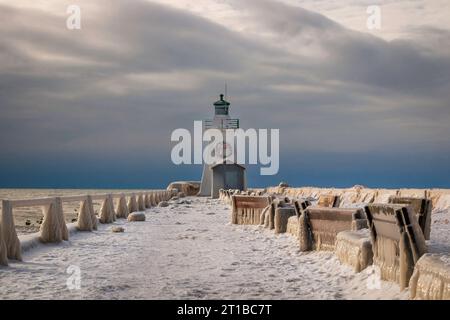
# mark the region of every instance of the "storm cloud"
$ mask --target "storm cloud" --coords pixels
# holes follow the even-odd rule
[[[440,39],[448,39],[449,29],[417,25],[414,37],[388,41],[370,34],[353,30],[316,12],[277,1],[226,1],[246,19],[240,28],[229,27],[201,14],[147,1],[100,0],[96,1],[76,1],[82,11],[82,30],[66,29],[66,8],[74,1],[57,1],[52,5],[21,1],[10,4],[0,2],[0,72],[0,186],[133,187],[160,187],[175,179],[200,179],[201,169],[197,167],[176,167],[170,163],[170,133],[178,127],[192,129],[193,121],[212,117],[212,103],[228,84],[232,115],[240,118],[243,128],[279,128],[281,140],[281,164],[278,176],[261,177],[251,167],[249,182],[253,185],[275,184],[283,179],[293,184],[346,186],[356,184],[375,186],[450,186],[448,179],[450,171],[450,43]]]

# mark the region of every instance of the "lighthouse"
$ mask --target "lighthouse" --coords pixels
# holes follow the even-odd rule
[[[246,182],[245,167],[236,163],[234,159],[230,161],[229,157],[235,145],[234,140],[220,142],[216,145],[215,150],[219,156],[214,164],[204,164],[199,195],[200,196],[210,196],[213,198],[218,198],[220,189],[233,189],[246,190]],[[214,102],[214,118],[209,120],[204,120],[203,124],[204,130],[215,129],[221,130],[224,137],[226,136],[225,131],[229,129],[234,130],[239,129],[239,119],[232,119],[229,114],[230,102],[226,101],[223,94],[221,94],[218,101]]]

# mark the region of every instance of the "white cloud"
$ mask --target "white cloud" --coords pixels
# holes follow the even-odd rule
[[[309,10],[323,15],[350,29],[366,33],[370,33],[386,40],[402,39],[414,36],[416,28],[432,27],[450,30],[450,2],[446,0],[343,0],[336,1],[323,0],[271,0],[275,4],[279,2]],[[146,0],[186,10],[220,24],[233,30],[247,32],[253,28],[254,21],[248,18],[248,12],[239,5],[242,1],[228,0],[199,0],[195,1],[183,0]],[[382,29],[375,31],[368,30],[366,25],[367,17],[366,8],[371,5],[379,5],[382,10]],[[253,4],[258,4],[258,0],[252,0]]]

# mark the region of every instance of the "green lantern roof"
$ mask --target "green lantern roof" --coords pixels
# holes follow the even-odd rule
[[[214,104],[214,106],[228,106],[231,104],[225,100],[224,101],[224,96],[222,93],[220,96],[220,100],[216,101]]]

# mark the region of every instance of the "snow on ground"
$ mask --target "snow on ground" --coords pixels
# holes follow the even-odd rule
[[[24,263],[12,262],[9,267],[0,268],[0,299],[228,299],[408,299],[408,291],[401,292],[396,284],[378,280],[371,268],[356,275],[350,267],[341,265],[331,252],[299,252],[296,240],[290,234],[276,235],[271,231],[258,226],[230,225],[230,208],[216,201],[203,198],[184,198],[191,203],[177,204],[173,202],[166,208],[155,207],[146,211],[147,221],[130,223],[120,219],[113,225],[122,225],[126,233],[111,233],[111,225],[100,225],[98,231],[90,233],[79,232],[74,234],[69,241],[58,245],[42,245],[24,254]],[[81,273],[81,289],[69,290],[66,283],[71,276],[66,271],[70,265],[79,266]]]
[[[428,250],[429,252],[438,253],[445,253],[450,254],[450,215],[448,211],[439,211],[432,214],[431,228],[431,232],[430,241],[427,242]]]

